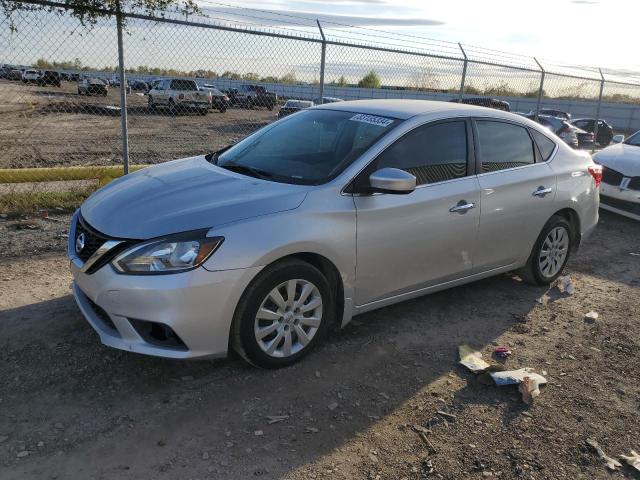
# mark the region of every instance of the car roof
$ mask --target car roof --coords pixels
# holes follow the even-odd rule
[[[424,100],[396,99],[375,99],[373,100],[361,100],[338,102],[312,107],[316,109],[324,109],[344,111],[375,115],[386,116],[405,120],[415,116],[436,113],[450,113],[457,116],[472,115],[486,116],[489,111],[492,117],[521,121],[523,117],[512,113],[485,107],[458,103]]]

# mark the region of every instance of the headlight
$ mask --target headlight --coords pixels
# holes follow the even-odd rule
[[[221,245],[224,239],[223,237],[206,237],[206,229],[205,231],[191,232],[162,238],[149,241],[131,248],[118,255],[112,262],[115,269],[121,273],[134,274],[160,274],[173,273],[190,270],[199,266]]]

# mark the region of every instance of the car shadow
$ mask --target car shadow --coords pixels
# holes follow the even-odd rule
[[[0,431],[12,438],[46,437],[52,445],[72,438],[65,456],[36,453],[14,470],[21,477],[39,471],[65,476],[73,456],[74,476],[83,477],[116,474],[123,464],[132,478],[148,477],[151,471],[162,472],[167,451],[189,463],[197,460],[205,448],[212,458],[224,460],[211,468],[222,478],[229,478],[224,472],[231,468],[238,479],[269,472],[269,478],[278,478],[335,450],[415,397],[424,387],[457,370],[457,346],[464,343],[483,348],[514,327],[537,305],[536,301],[547,289],[529,286],[506,274],[357,316],[346,328],[335,333],[303,362],[276,372],[249,367],[235,355],[226,360],[184,362],[148,357],[103,347],[68,296],[0,312],[0,326],[5,334],[0,341],[2,351],[0,397],[9,416],[0,416]],[[183,478],[178,466],[174,465],[168,478]],[[150,455],[145,449],[157,450],[162,445],[162,455]],[[269,424],[271,415],[282,419]]]

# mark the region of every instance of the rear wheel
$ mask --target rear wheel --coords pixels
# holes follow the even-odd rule
[[[316,346],[326,334],[335,312],[335,300],[329,283],[322,273],[310,264],[297,260],[286,260],[266,268],[247,288],[237,308],[231,334],[231,343],[234,349],[251,364],[265,368],[278,368],[290,365],[298,361]]]
[[[544,227],[535,244],[526,265],[520,272],[523,279],[529,283],[536,285],[548,285],[557,279],[562,273],[569,258],[572,245],[572,235],[571,226],[565,218],[556,215],[551,218]]]
[[[155,110],[156,108],[156,106],[151,95],[149,95],[148,98],[148,108],[151,110]]]

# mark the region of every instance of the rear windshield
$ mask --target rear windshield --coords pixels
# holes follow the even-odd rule
[[[295,100],[288,100],[285,105],[285,107],[298,108],[308,108],[312,106],[313,106],[313,102],[309,101]]]
[[[186,80],[172,80],[170,88],[174,90],[193,91],[197,91],[198,89],[197,85],[194,81]]]
[[[243,167],[248,167],[262,173],[265,179],[287,183],[304,184],[320,184],[328,181],[336,176],[361,155],[379,139],[398,125],[400,121],[393,118],[349,112],[317,109],[303,111],[274,124],[268,125],[218,156],[216,164],[222,167],[237,170]]]

